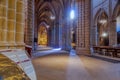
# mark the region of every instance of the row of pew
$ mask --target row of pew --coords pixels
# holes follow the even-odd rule
[[[95,46],[93,47],[94,53],[97,53],[102,55],[116,57],[120,57],[120,47],[106,46]]]

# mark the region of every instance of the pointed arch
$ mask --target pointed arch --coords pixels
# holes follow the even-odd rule
[[[94,23],[96,26],[98,21],[99,15],[100,17],[103,12],[108,18],[108,15],[106,11],[102,8],[100,8],[96,13],[94,17],[93,16],[94,22]]]
[[[48,44],[48,28],[45,26],[47,26],[45,22],[43,22],[39,25],[38,32],[38,45],[47,46]]]
[[[120,1],[118,0],[118,1],[113,11],[112,17],[115,21],[117,17],[120,13]]]

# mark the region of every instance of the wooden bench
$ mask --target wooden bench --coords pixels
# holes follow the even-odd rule
[[[107,56],[120,57],[120,48],[119,47],[105,46],[94,46],[93,49],[94,49],[94,53],[99,53],[99,54]]]

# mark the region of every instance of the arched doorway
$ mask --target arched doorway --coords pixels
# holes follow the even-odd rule
[[[47,33],[48,35],[47,29],[44,25],[40,25],[39,29],[38,30],[38,45],[45,46],[49,45],[48,44],[48,38]]]
[[[109,46],[109,35],[108,22],[108,17],[105,12],[101,12],[101,13],[102,14],[98,15],[97,20],[97,26],[96,24],[97,28],[96,26],[97,30],[96,28],[97,41],[97,45],[102,46]]]

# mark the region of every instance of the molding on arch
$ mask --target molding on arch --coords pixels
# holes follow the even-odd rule
[[[108,16],[107,11],[103,8],[99,8],[101,9],[98,9],[96,13],[93,17],[94,24],[96,25],[97,24],[97,20],[99,16],[103,13],[105,13],[108,18]]]
[[[112,16],[113,19],[116,20],[116,17],[119,15],[120,11],[120,2],[118,3],[117,3],[113,11]]]
[[[43,26],[47,29],[45,30],[48,30],[48,26],[47,28],[48,24],[45,23],[47,22],[42,22],[38,25],[38,29],[42,26]]]
[[[45,2],[45,3],[41,5],[42,6],[38,9],[38,13],[39,12],[43,11],[43,9],[47,9],[46,8],[50,10],[53,15],[57,14],[56,13],[53,5],[48,2]]]

